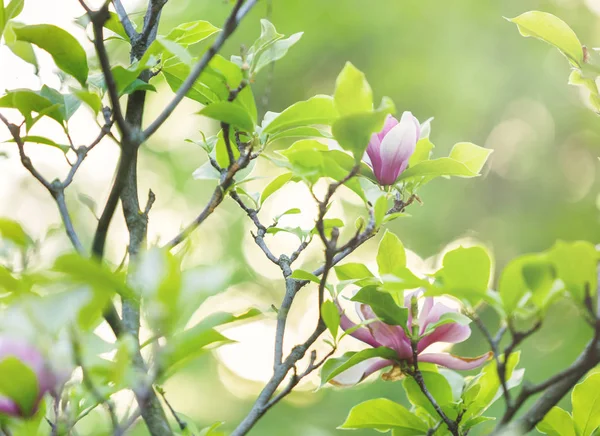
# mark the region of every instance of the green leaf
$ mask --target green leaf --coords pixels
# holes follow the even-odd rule
[[[342,148],[351,152],[354,156],[356,163],[361,161],[373,133],[380,131],[383,127],[387,115],[395,111],[393,103],[390,99],[384,98],[379,108],[373,112],[363,113],[356,113],[344,116],[336,120],[332,126],[332,132],[334,137]]]
[[[489,253],[484,247],[478,246],[466,248],[462,246],[446,253],[443,260],[443,267],[435,275],[441,280],[445,292],[458,298],[467,300],[473,306],[477,305],[485,294],[488,289],[491,273],[492,262]]]
[[[310,272],[301,269],[297,269],[292,272],[292,273],[290,277],[294,279],[301,280],[305,280],[313,282],[319,284],[320,280],[317,276]]]
[[[174,41],[167,38],[158,35],[156,39],[153,43],[153,45],[161,47],[162,48],[157,50],[162,53],[168,53],[183,63],[190,66],[193,64],[194,60],[192,56],[186,48]]]
[[[36,375],[32,369],[17,358],[12,356],[7,356],[0,363],[0,394],[11,399],[17,403],[21,412],[25,416],[29,416],[33,414],[39,391],[38,386],[38,381]]]
[[[582,382],[576,385],[572,392],[573,420],[577,429],[577,434],[581,436],[589,436],[596,428],[600,426],[600,373],[594,373],[585,378]]]
[[[19,15],[23,11],[24,7],[24,0],[11,0],[7,6],[5,7],[5,11],[4,15],[5,21],[11,20]]]
[[[235,128],[245,132],[254,132],[254,123],[251,117],[245,109],[236,103],[224,101],[214,103],[207,106],[198,113],[200,114],[228,124]]]
[[[366,360],[374,358],[395,359],[397,358],[397,353],[392,349],[384,347],[377,348],[370,348],[357,352],[346,352],[342,357],[328,359],[323,366],[321,372],[321,386],[322,386],[334,379],[338,375],[352,367]]]
[[[373,95],[372,90],[366,79],[364,74],[348,61],[337,78],[334,96],[334,98],[336,108],[341,116],[344,116],[373,111]]]
[[[2,239],[9,240],[17,246],[23,248],[28,247],[33,244],[32,238],[25,232],[23,228],[18,222],[5,218],[0,218],[0,236]]]
[[[324,95],[317,95],[305,101],[298,102],[292,105],[279,114],[272,118],[266,125],[263,123],[263,134],[273,134],[281,132],[288,129],[304,126],[319,124],[330,125],[338,115],[334,106],[334,102],[332,97]]]
[[[75,253],[71,253],[60,256],[56,259],[52,269],[53,271],[60,272],[66,275],[75,283],[84,283],[94,288],[112,292],[116,291],[121,295],[127,298],[135,298],[134,292],[127,285],[123,279],[114,273],[104,265],[99,263],[94,259],[86,258]]]
[[[405,330],[408,322],[408,309],[397,305],[393,298],[389,293],[379,291],[377,285],[371,285],[361,288],[350,300],[368,305],[379,319],[386,324],[391,325],[396,325],[401,326]]]
[[[28,42],[36,45],[50,54],[58,67],[78,80],[83,87],[88,77],[88,67],[86,53],[79,43],[76,38],[66,31],[56,26],[45,24],[39,24],[15,28],[14,30],[19,40]]]
[[[450,158],[463,163],[468,169],[477,174],[480,172],[493,150],[487,149],[468,142],[456,143],[451,151],[449,156]]]
[[[109,19],[104,23],[104,27],[122,38],[127,41],[129,41],[129,38],[117,14],[109,10]]]
[[[51,115],[56,119],[64,122],[68,121],[81,105],[81,101],[73,95],[67,94],[62,94],[56,90],[44,85],[39,92],[39,94],[50,101],[54,105],[58,106],[56,111],[60,115]]]
[[[201,80],[205,77],[215,77],[213,76],[203,76],[202,74],[185,96],[204,105],[205,105],[226,99],[226,97],[220,95],[216,92],[215,87],[211,87]],[[190,72],[190,66],[181,63],[172,64],[170,63],[162,67],[161,72],[165,78],[170,88],[175,92],[177,92]],[[226,87],[223,89],[219,89],[219,91],[227,92]],[[220,85],[221,85],[221,82],[216,82]]]
[[[379,275],[382,276],[386,274],[392,274],[400,268],[406,267],[406,255],[404,247],[402,243],[396,235],[389,231],[387,229],[379,244],[377,255],[377,260]]]
[[[304,32],[298,32],[285,39],[280,39],[276,41],[262,52],[260,56],[258,56],[255,64],[252,68],[252,74],[256,74],[266,66],[282,58],[287,54],[288,50],[300,40]]]
[[[431,179],[442,176],[475,177],[479,174],[471,170],[468,166],[463,163],[450,158],[438,158],[438,159],[423,161],[418,163],[414,166],[409,168],[401,174],[397,180],[397,182],[404,181],[418,181],[423,178]]]
[[[59,106],[54,104],[41,95],[31,90],[25,89],[20,89],[16,90],[10,91],[0,98],[0,107],[17,109],[27,119],[31,120],[32,112],[47,115],[61,124],[63,120],[59,111],[57,110]]]
[[[599,257],[598,253],[592,243],[584,241],[569,242],[559,241],[548,252],[549,260],[555,265],[557,277],[563,281],[567,290],[577,302],[581,303],[585,299],[586,287],[588,287],[592,296],[596,294],[597,284],[597,277],[596,270]]]
[[[414,430],[414,432],[404,432],[403,435],[408,436],[412,435],[417,436],[421,436],[427,432],[428,428],[427,424],[412,413],[402,406],[388,399],[382,398],[365,401],[355,406],[350,412],[344,423],[338,428],[345,429],[356,429],[369,428],[381,431],[387,431],[393,429],[397,429]]]
[[[582,46],[576,35],[570,27],[563,21],[557,17],[549,13],[537,11],[529,11],[515,18],[508,20],[517,24],[520,34],[526,37],[535,37],[552,45],[562,52],[567,58],[573,66],[581,67],[584,61],[584,56]]]
[[[48,145],[60,149],[64,153],[70,150],[70,145],[64,145],[58,144],[52,140],[48,138],[43,137],[39,136],[29,135],[21,138],[23,143],[34,143]],[[6,142],[15,142],[15,140],[13,139]]]
[[[411,156],[409,160],[409,167],[413,166],[420,162],[425,161],[430,159],[432,149],[434,148],[434,144],[433,144],[428,137],[426,137],[419,140],[416,145],[415,152]]]
[[[103,108],[101,97],[97,93],[89,91],[83,90],[76,90],[72,92],[76,97],[90,107],[97,116],[102,109]]]
[[[322,303],[321,309],[321,316],[332,336],[334,340],[336,339],[338,332],[340,324],[340,315],[336,305],[333,301],[327,300]]]
[[[368,268],[364,264],[358,263],[346,263],[346,264],[335,266],[334,269],[339,280],[343,281],[346,280],[354,280],[366,278],[373,278],[374,276]]]
[[[564,410],[556,406],[554,406],[544,417],[544,419],[537,425],[536,429],[542,433],[552,436],[577,436],[573,420],[570,414]]]
[[[196,21],[184,23],[174,28],[167,34],[166,38],[177,43],[183,47],[187,47],[198,43],[220,31],[221,30],[207,21],[198,20]]]
[[[374,210],[375,226],[378,227],[384,222],[388,208],[388,201],[386,195],[380,195],[375,203]]]
[[[422,371],[423,380],[427,389],[436,401],[439,406],[443,407],[453,402],[453,396],[452,389],[447,379],[441,374],[437,372],[427,371]],[[428,398],[424,395],[416,381],[411,377],[406,377],[403,382],[403,387],[407,395],[408,399],[414,406],[424,408],[435,420],[440,418]]]
[[[260,200],[261,206],[270,196],[276,192],[286,184],[292,177],[292,173],[284,173],[278,176],[274,179],[266,186],[261,195]]]
[[[332,138],[331,134],[325,130],[316,127],[306,126],[302,126],[282,131],[276,134],[271,135],[268,139],[268,143],[274,142],[281,139],[298,137],[313,138],[325,138],[329,139]]]

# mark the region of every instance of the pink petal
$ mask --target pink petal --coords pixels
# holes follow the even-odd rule
[[[338,386],[350,386],[355,385],[373,373],[385,367],[393,365],[392,361],[376,357],[374,358],[368,359],[358,364],[339,374],[329,382]]]
[[[397,353],[400,360],[409,360],[412,356],[412,350],[409,338],[407,338],[403,328],[399,326],[394,326],[388,325],[380,321],[376,321],[368,324],[367,326],[376,342],[382,346],[394,349]],[[372,319],[377,317],[369,306],[362,304],[360,307],[361,312],[366,319]]]
[[[436,328],[433,332],[419,341],[418,346],[418,352],[421,352],[431,345],[438,342],[451,343],[459,343],[464,341],[470,337],[471,331],[469,326],[456,323],[449,323]]]
[[[366,327],[361,327],[349,334],[353,337],[375,348],[380,346],[370,332]],[[343,330],[346,331],[356,326],[356,324],[349,319],[345,314],[336,300],[336,304],[340,313],[340,325]]]
[[[433,363],[454,370],[470,370],[480,366],[492,358],[493,354],[491,351],[485,354],[474,358],[461,357],[445,353],[427,353],[419,355],[418,360],[421,362]]]
[[[378,133],[376,134],[380,142],[382,141],[384,137],[388,134],[391,129],[396,126],[399,122],[396,118],[389,114],[386,118],[383,129]]]
[[[6,397],[0,396],[0,414],[10,415],[11,416],[20,417],[21,413],[19,407],[16,402]]]
[[[456,312],[458,311],[439,302],[430,307],[426,314],[423,312],[419,318],[419,323],[421,330],[421,335],[430,324],[434,324],[438,322],[443,314],[451,312]]]
[[[379,154],[382,164],[378,178],[379,182],[385,185],[389,185],[394,183],[399,175],[408,165],[408,160],[414,151],[419,137],[419,131],[420,127],[417,121],[410,112],[404,112],[399,123],[388,132],[383,139],[379,148]]]

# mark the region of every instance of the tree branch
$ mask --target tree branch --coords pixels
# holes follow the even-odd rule
[[[121,1],[122,0],[112,0],[113,5],[121,23],[128,37],[132,42],[136,40],[138,36],[138,34],[125,9]]]
[[[219,51],[225,42],[235,31],[242,20],[256,3],[258,0],[237,0],[237,1],[230,15],[226,21],[221,32],[213,44],[194,67],[177,92],[174,98],[168,105],[150,125],[143,133],[143,139],[145,140],[157,131],[160,127],[168,118],[185,96],[208,65],[211,60]]]

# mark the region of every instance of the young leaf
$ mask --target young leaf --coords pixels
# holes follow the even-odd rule
[[[443,407],[453,402],[453,396],[452,389],[447,379],[441,374],[437,372],[427,371],[422,371],[423,380],[429,392],[436,401],[439,406]],[[411,377],[406,377],[403,382],[403,387],[410,402],[414,406],[424,408],[435,420],[440,418],[428,398],[424,395],[416,381]]]
[[[207,106],[198,113],[200,114],[231,125],[233,127],[246,132],[254,132],[254,123],[251,117],[245,109],[236,103],[224,101],[211,104]]]
[[[573,30],[563,21],[557,17],[549,13],[537,11],[529,11],[515,18],[508,20],[517,24],[520,34],[526,37],[535,37],[552,45],[561,51],[567,58],[573,66],[581,67],[584,61],[582,45]]]
[[[20,411],[26,416],[30,416],[34,412],[33,408],[37,401],[38,393],[38,381],[36,375],[31,368],[15,357],[9,356],[3,359],[0,363],[0,393],[4,397],[14,400],[19,406]]]
[[[265,202],[267,198],[277,191],[287,183],[292,177],[292,173],[284,173],[278,176],[274,179],[266,186],[261,195],[260,200],[261,206]]]
[[[253,74],[256,74],[266,66],[284,57],[289,49],[290,48],[299,41],[303,34],[303,32],[298,32],[285,39],[280,39],[276,41],[262,52],[258,57],[255,65],[252,69]]]
[[[404,247],[402,243],[396,235],[389,231],[387,229],[379,245],[377,255],[377,260],[379,275],[382,276],[388,274],[394,274],[395,271],[406,266],[406,255]]]
[[[374,358],[393,359],[397,358],[397,353],[392,349],[384,347],[377,348],[370,348],[357,352],[346,352],[342,357],[328,359],[323,366],[321,372],[321,387],[332,380],[338,375],[352,367],[366,360]]]
[[[594,244],[586,241],[566,242],[562,241],[558,241],[548,253],[549,260],[553,263],[556,269],[557,277],[565,283],[565,287],[577,302],[583,302],[586,291],[586,286],[589,287],[591,294],[595,295],[597,287],[597,283],[596,266],[598,262],[599,256]]]
[[[445,253],[443,261],[443,267],[436,274],[443,284],[444,290],[449,294],[461,298],[465,298],[474,306],[479,303],[483,295],[487,291],[491,274],[491,259],[489,253],[484,247],[477,246],[475,247],[460,247]]]
[[[364,74],[348,61],[337,78],[334,96],[334,98],[336,108],[341,116],[345,116],[360,113],[370,112],[373,108],[373,95],[372,90],[366,79]]]
[[[334,340],[336,339],[340,324],[340,315],[337,307],[334,302],[330,300],[323,301],[321,308],[321,315],[324,322],[331,334]]]
[[[352,408],[345,422],[338,428],[343,429],[356,429],[369,428],[381,431],[387,431],[392,429],[409,430],[413,431],[412,435],[421,435],[426,433],[428,429],[428,425],[415,415],[402,406],[388,399],[382,398],[365,401]]]
[[[18,222],[5,218],[0,218],[0,238],[10,241],[21,248],[25,248],[33,244],[32,238],[25,232],[23,228]]]
[[[471,177],[477,177],[479,174],[473,171],[465,164],[454,159],[448,158],[438,158],[438,159],[422,161],[418,163],[414,166],[409,168],[401,174],[396,182],[413,180],[418,181],[423,178],[433,179],[437,177],[446,176]]]
[[[373,112],[361,113],[356,113],[344,116],[336,120],[332,126],[332,132],[334,137],[341,147],[351,152],[354,156],[356,163],[361,161],[366,150],[372,134],[381,130],[388,114],[393,113],[395,109],[392,101],[387,98],[384,98],[379,108]]]
[[[86,54],[84,50],[76,39],[68,32],[56,26],[45,24],[17,27],[13,30],[19,40],[28,42],[36,45],[50,54],[59,68],[79,81],[82,86],[84,86],[88,76],[88,66]]]
[[[386,324],[391,325],[397,325],[406,328],[408,320],[408,309],[405,307],[401,307],[396,304],[393,297],[389,293],[378,291],[376,285],[371,285],[361,288],[350,300],[368,305],[379,319]]]
[[[576,385],[572,392],[573,420],[576,426],[578,435],[583,436],[590,436],[595,429],[600,426],[600,373],[594,373],[585,378],[582,382]]]
[[[177,43],[183,47],[187,47],[198,43],[220,31],[221,30],[210,23],[206,21],[199,20],[191,22],[184,23],[174,28],[167,34],[166,38]]]
[[[304,270],[298,269],[297,269],[292,272],[291,278],[299,280],[305,280],[313,282],[319,284],[320,280],[317,276],[310,272]]]
[[[476,145],[471,143],[464,142],[455,144],[451,151],[449,156],[450,158],[463,163],[468,169],[477,174],[481,171],[489,156],[494,151]]]
[[[48,145],[60,149],[64,153],[70,150],[70,145],[64,145],[58,144],[51,139],[39,136],[35,136],[29,135],[30,136],[25,136],[21,138],[23,143],[34,143]],[[10,142],[15,142],[14,139],[7,141]]]
[[[339,280],[343,281],[346,280],[354,280],[366,278],[371,278],[375,276],[370,271],[364,264],[358,263],[346,263],[346,264],[335,266],[334,269]]]
[[[569,413],[557,406],[554,406],[544,417],[544,419],[537,425],[536,429],[541,432],[550,436],[577,436],[572,416]]]
[[[263,134],[272,134],[296,127],[318,124],[329,125],[338,116],[334,104],[332,97],[324,95],[317,95],[307,100],[295,103],[273,118],[266,124],[263,123]]]

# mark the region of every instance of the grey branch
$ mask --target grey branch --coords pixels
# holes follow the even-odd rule
[[[130,41],[135,41],[138,36],[138,34],[125,9],[121,1],[122,0],[112,0],[113,5],[121,23]]]

